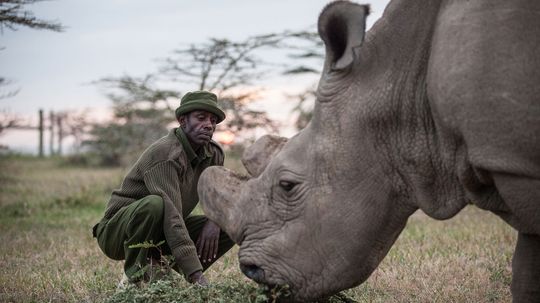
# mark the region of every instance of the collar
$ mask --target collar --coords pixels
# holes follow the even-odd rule
[[[186,154],[188,160],[193,167],[197,165],[208,158],[212,157],[208,144],[201,147],[198,153],[194,151],[187,137],[181,128],[175,128],[174,133],[181,143]]]

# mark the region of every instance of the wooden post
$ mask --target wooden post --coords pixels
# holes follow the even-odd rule
[[[57,153],[60,157],[62,154],[62,142],[63,138],[62,125],[62,115],[60,114],[61,115],[57,115],[57,120],[58,138],[58,146]]]
[[[44,132],[43,110],[41,108],[39,111],[39,157],[43,157],[44,153],[44,148],[43,144]]]
[[[50,136],[49,145],[49,155],[52,156],[54,155],[54,132],[55,116],[53,111],[51,109],[49,116],[49,132]]]

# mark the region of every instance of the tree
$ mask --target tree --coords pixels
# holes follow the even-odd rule
[[[75,154],[80,154],[85,137],[89,132],[91,128],[86,110],[81,111],[63,111],[55,113],[54,120],[48,122],[51,123],[56,123],[57,139],[58,140],[57,147],[57,153],[61,156],[62,144],[63,138],[72,137],[74,141],[73,146]]]
[[[0,135],[7,129],[17,127],[20,123],[21,118],[14,114],[9,112],[3,108],[0,112]],[[11,97],[17,94],[19,90],[13,90],[3,93],[1,90],[1,88],[12,83],[4,78],[0,77],[0,100]]]
[[[197,45],[192,44],[188,47],[174,50],[172,56],[166,59],[160,70],[173,81],[190,85],[199,90],[205,90],[217,92],[220,99],[220,104],[226,112],[228,117],[224,124],[228,129],[236,133],[247,129],[259,127],[275,130],[276,126],[264,113],[249,110],[247,105],[258,96],[258,88],[249,88],[250,84],[261,77],[266,71],[260,67],[267,63],[255,54],[255,50],[267,47],[276,47],[279,42],[277,35],[267,35],[248,38],[244,41],[236,42],[225,39],[211,39],[207,42]]]
[[[20,117],[11,113],[6,110],[0,110],[0,135],[2,135],[5,130],[19,126],[19,125],[21,121]]]
[[[304,43],[301,46],[297,45],[288,48],[293,51],[288,56],[301,64],[294,65],[283,73],[286,75],[319,74],[324,58],[324,45],[316,31],[306,31],[298,34],[298,38]],[[306,87],[305,90],[295,95],[288,95],[289,99],[297,102],[292,111],[296,116],[294,121],[296,129],[300,130],[306,127],[312,117],[313,108],[316,97],[316,82],[310,86]]]
[[[174,109],[178,104],[182,93],[177,90],[157,89],[157,83],[172,82],[177,87],[194,87],[190,90],[208,90],[217,93],[220,104],[227,114],[228,119],[222,124],[229,130],[237,134],[242,133],[244,137],[248,137],[250,131],[261,129],[273,132],[277,131],[277,123],[270,119],[266,112],[254,110],[248,105],[259,98],[263,89],[259,80],[268,78],[270,74],[283,75],[294,75],[317,71],[306,63],[316,53],[312,49],[308,51],[302,43],[312,45],[315,41],[313,33],[307,31],[287,32],[256,36],[237,42],[226,39],[210,39],[204,43],[191,45],[174,50],[171,56],[163,60],[157,75],[149,75],[139,78],[126,75],[118,78],[106,78],[99,80],[97,84],[107,89],[109,98],[113,103],[114,118],[111,122],[94,126],[90,133],[91,139],[84,142],[89,149],[101,155],[104,163],[111,164],[127,163],[151,143],[165,133],[167,126],[175,120]],[[265,51],[284,51],[294,63],[288,62],[284,58],[270,59],[265,55]],[[176,106],[170,107],[170,101],[174,101]]]
[[[39,30],[49,30],[59,32],[63,31],[64,27],[58,21],[44,20],[38,18],[29,10],[25,7],[36,3],[45,1],[47,0],[0,0],[0,31],[2,31],[6,28],[15,31],[19,27],[27,27]]]
[[[11,91],[4,93],[0,93],[0,99],[8,98],[13,96],[17,94],[18,92],[18,90],[11,90]],[[8,79],[0,77],[0,88],[6,86],[7,86],[12,83]]]
[[[306,90],[295,95],[289,96],[289,98],[297,102],[296,106],[292,110],[294,114],[296,114],[295,122],[295,126],[297,130],[301,130],[301,129],[305,128],[311,119],[313,114],[313,106],[316,96],[316,92],[314,88],[306,88]]]
[[[15,31],[19,27],[28,27],[34,29],[61,32],[64,28],[59,22],[39,19],[27,8],[27,6],[46,0],[0,0],[0,32],[3,32],[4,28],[5,28]],[[10,115],[3,112],[0,116],[0,134],[6,129],[15,127],[20,119],[20,118],[14,115]],[[6,92],[2,92],[0,89],[0,99],[8,98],[17,94],[19,90],[13,90]],[[0,88],[11,83],[12,82],[0,76]]]
[[[174,113],[168,99],[178,99],[178,93],[170,90],[158,89],[155,83],[155,77],[151,75],[139,78],[126,75],[118,78],[104,78],[95,83],[107,89],[107,95],[113,103],[113,120],[103,124],[94,124],[89,132],[90,138],[84,141],[83,146],[100,156],[102,164],[111,165],[127,164],[145,148],[163,135],[167,131],[167,127],[174,119]]]
[[[261,128],[267,131],[276,132],[278,125],[268,117],[267,113],[250,109],[249,104],[259,98],[263,90],[260,81],[267,78],[277,71],[287,75],[292,75],[317,71],[305,63],[317,54],[313,45],[318,43],[322,45],[315,32],[305,31],[287,31],[249,37],[242,41],[235,41],[212,38],[207,42],[174,50],[172,56],[165,59],[160,70],[173,81],[192,85],[200,90],[216,91],[220,98],[219,102],[227,113],[228,118],[223,125],[235,133],[245,132],[254,129]],[[281,57],[275,55],[276,51],[288,52],[292,63]],[[268,56],[269,51],[274,52],[273,56]]]

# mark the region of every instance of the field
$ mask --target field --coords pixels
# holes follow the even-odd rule
[[[201,302],[252,302],[264,300],[256,286],[239,272],[235,248],[209,269],[207,276],[214,286],[204,289],[190,286],[179,277],[137,289],[117,291],[116,286],[122,275],[122,264],[108,259],[102,254],[91,234],[91,226],[101,218],[110,191],[119,185],[125,169],[85,168],[66,165],[58,159],[40,159],[17,156],[0,156],[0,302],[117,302],[130,300],[134,302],[154,301]],[[511,258],[516,239],[516,233],[495,216],[471,206],[449,221],[435,221],[418,212],[411,217],[406,228],[386,258],[366,283],[343,293],[345,297],[360,302],[510,302]],[[238,169],[238,160],[225,165]]]

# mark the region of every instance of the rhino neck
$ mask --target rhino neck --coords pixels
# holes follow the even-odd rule
[[[387,164],[387,171],[397,182],[402,191],[407,193],[410,204],[421,209],[427,214],[436,219],[447,219],[454,215],[467,204],[456,174],[456,163],[461,162],[464,157],[459,142],[439,140],[436,123],[433,118],[427,90],[426,77],[434,28],[442,1],[403,0],[399,1],[394,0],[390,3],[383,16],[366,38],[366,43],[360,55],[368,65],[360,67],[358,73],[360,79],[372,79],[361,85],[361,92],[367,92],[374,112],[366,122],[366,126],[374,134],[372,138],[377,150],[381,151],[381,160]],[[456,150],[454,154],[448,155],[447,150]]]

